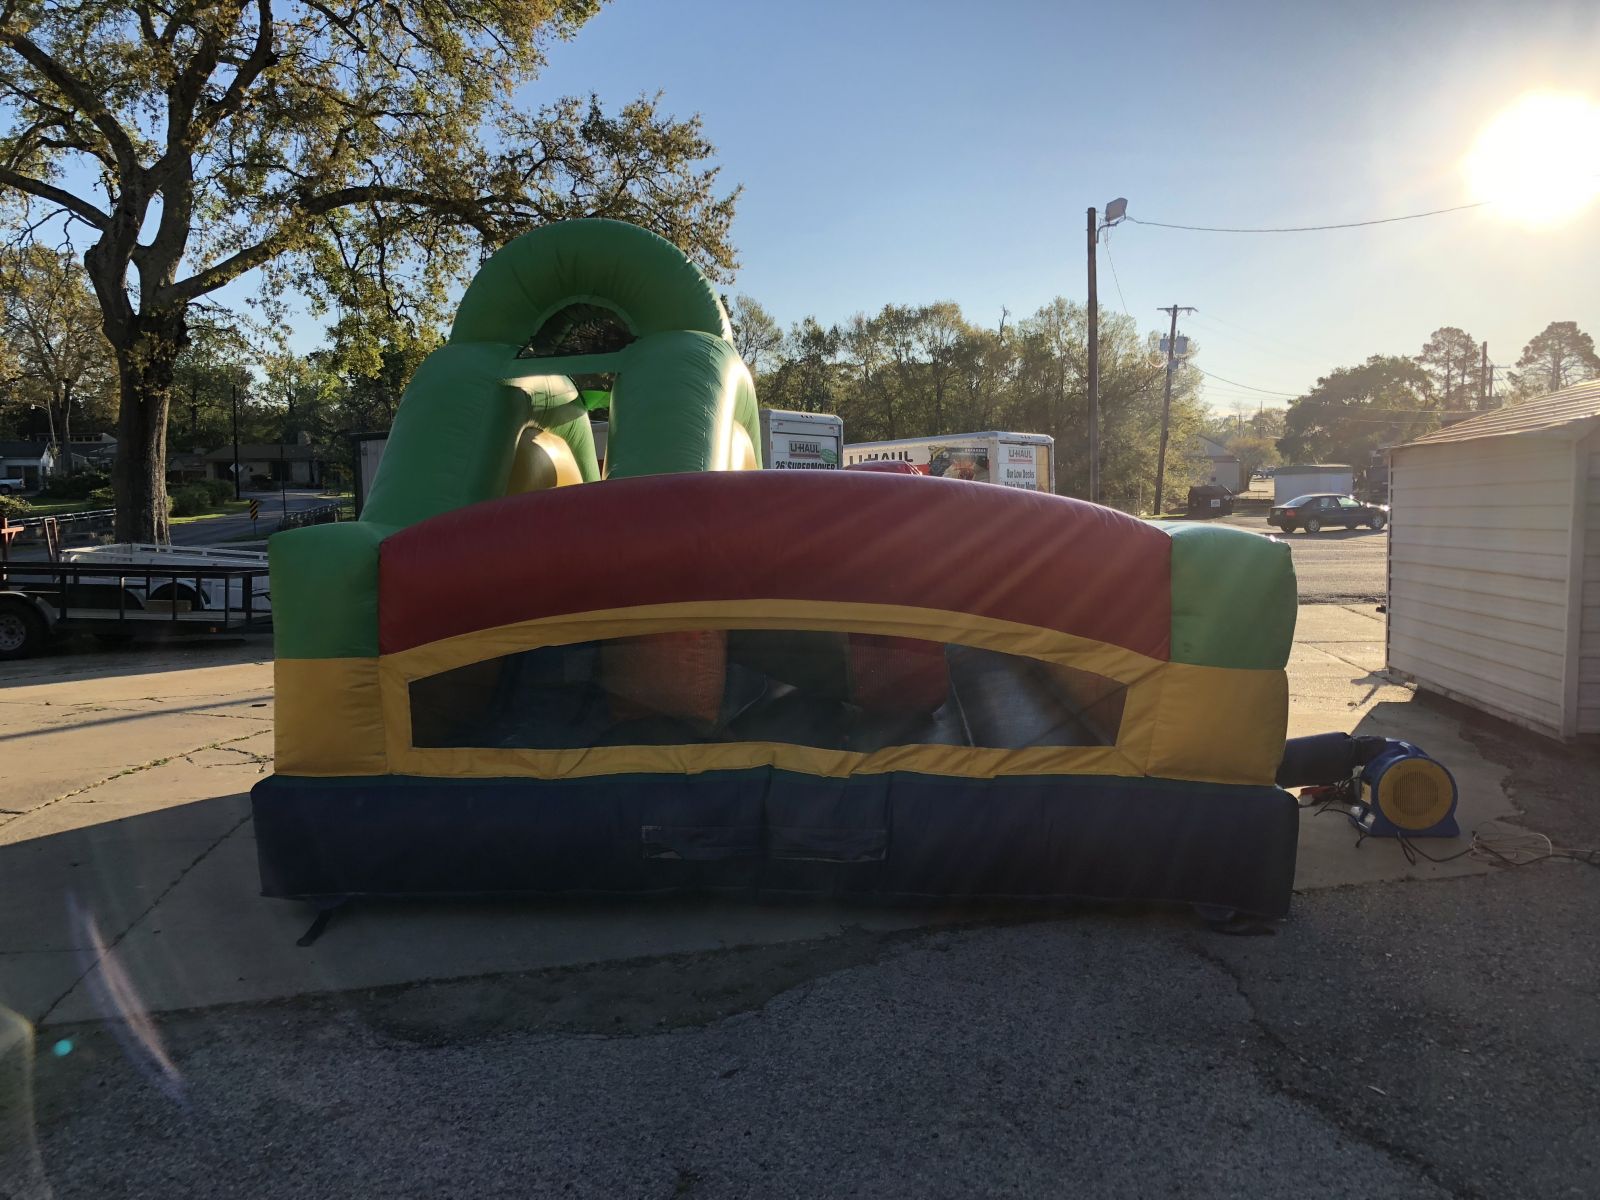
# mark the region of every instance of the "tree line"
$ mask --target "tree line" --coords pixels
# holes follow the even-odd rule
[[[1416,356],[1374,355],[1361,364],[1332,371],[1288,406],[1276,447],[1283,460],[1298,462],[1341,462],[1365,469],[1382,449],[1412,440],[1437,429],[1448,419],[1530,399],[1600,376],[1600,359],[1591,336],[1571,321],[1554,321],[1529,340],[1501,385],[1495,368],[1485,371],[1482,344],[1458,327],[1436,329]]]
[[[1058,487],[1067,494],[1088,494],[1087,329],[1083,307],[1060,296],[1021,320],[1004,310],[991,325],[974,323],[956,303],[893,304],[828,325],[809,315],[784,330],[757,300],[742,294],[726,299],[738,348],[757,379],[759,400],[768,407],[838,413],[852,442],[1006,428],[1054,436]],[[1331,372],[1285,409],[1226,415],[1205,409],[1196,341],[1173,376],[1167,507],[1204,476],[1206,461],[1194,453],[1194,434],[1206,434],[1238,457],[1243,477],[1279,461],[1339,461],[1366,468],[1383,448],[1423,435],[1450,417],[1537,396],[1600,374],[1593,338],[1572,322],[1553,322],[1528,342],[1511,371],[1484,376],[1482,344],[1455,326],[1437,329],[1414,356],[1383,355]],[[241,442],[272,442],[309,434],[334,478],[352,463],[348,433],[386,430],[416,366],[443,338],[443,330],[344,312],[325,328],[325,345],[307,354],[291,353],[261,324],[201,303],[189,314],[187,340],[174,359],[164,457],[226,446],[237,415]],[[0,329],[0,433],[43,432],[59,440],[115,428],[116,362],[84,272],[71,255],[35,245],[0,252],[0,286],[8,296]],[[1140,331],[1126,315],[1110,314],[1101,320],[1102,499],[1133,512],[1152,511],[1165,365],[1158,331]]]
[[[850,442],[1002,429],[1050,434],[1055,440],[1058,491],[1083,497],[1088,494],[1087,322],[1084,306],[1060,297],[1017,321],[1004,309],[992,325],[977,325],[950,300],[918,305],[890,304],[830,325],[808,315],[785,331],[755,299],[741,293],[729,305],[737,345],[754,375],[761,404],[778,409],[838,413]],[[1102,315],[1099,328],[1102,500],[1135,512],[1152,509],[1166,362],[1155,331],[1141,333],[1130,316]],[[1180,496],[1205,466],[1190,452],[1204,417],[1197,373],[1180,364],[1173,379],[1167,497]]]

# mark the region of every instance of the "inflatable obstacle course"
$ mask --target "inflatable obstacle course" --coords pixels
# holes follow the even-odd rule
[[[1296,592],[1287,546],[1234,528],[1153,524],[1051,494],[881,473],[760,471],[755,395],[711,286],[674,247],[630,225],[584,220],[546,227],[514,241],[486,264],[464,298],[448,344],[427,359],[407,391],[361,521],[279,534],[271,546],[277,642],[277,772],[252,794],[264,892],[276,896],[641,892],[695,888],[898,896],[1077,896],[1180,901],[1273,916],[1288,907],[1298,811],[1274,780],[1283,753]],[[586,408],[571,377],[611,376],[607,479],[598,481]],[[567,328],[599,311],[625,332],[620,348],[561,354]]]

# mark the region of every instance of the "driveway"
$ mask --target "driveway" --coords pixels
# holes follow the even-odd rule
[[[1300,532],[1285,534],[1266,524],[1265,513],[1237,513],[1221,522],[1279,537],[1291,548],[1302,604],[1363,602],[1377,604],[1387,595],[1388,531],[1326,529],[1316,534]]]

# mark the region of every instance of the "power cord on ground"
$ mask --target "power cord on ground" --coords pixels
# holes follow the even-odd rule
[[[1435,856],[1401,833],[1395,836],[1408,863],[1415,865],[1420,860],[1443,864],[1465,857],[1500,867],[1520,867],[1551,860],[1570,861],[1600,868],[1600,848],[1577,848],[1557,846],[1547,835],[1536,831],[1501,825],[1502,818],[1494,818],[1477,827],[1467,848],[1446,855]],[[1316,816],[1332,813],[1349,817],[1357,802],[1357,789],[1353,780],[1335,785],[1303,789],[1299,799],[1300,807]],[[1358,832],[1356,847],[1360,846],[1371,834],[1363,829]]]

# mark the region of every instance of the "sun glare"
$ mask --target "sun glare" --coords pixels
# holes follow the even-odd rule
[[[1522,97],[1494,118],[1479,135],[1464,164],[1474,199],[1493,200],[1506,217],[1533,227],[1554,226],[1578,214],[1600,195],[1600,105],[1582,94],[1533,93]]]

